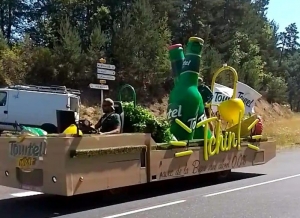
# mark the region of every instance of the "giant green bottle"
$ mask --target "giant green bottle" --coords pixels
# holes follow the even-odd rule
[[[181,44],[176,44],[169,46],[168,51],[169,49],[169,58],[171,62],[172,75],[174,79],[174,86],[175,84],[175,87],[178,82],[180,74],[182,69],[182,65],[185,57],[184,58],[184,54],[183,49]]]
[[[169,57],[171,64],[172,75],[174,79],[174,86],[169,96],[169,100],[168,104],[170,105],[176,97],[176,84],[178,83],[180,74],[182,69],[182,65],[184,60],[184,56],[183,49],[181,44],[175,44],[170,46],[169,45],[168,51],[169,49]]]
[[[199,87],[198,85],[198,90],[202,98],[202,102],[199,105],[198,115],[197,119],[197,123],[207,119],[205,112],[205,104],[211,102],[213,95],[211,91],[208,87],[203,84],[202,83]],[[200,127],[195,129],[194,138],[195,139],[204,139],[205,135],[204,134],[204,126],[202,126]],[[211,138],[212,135],[210,129],[208,129],[207,139]]]
[[[176,84],[175,89],[170,97],[172,100],[169,105],[168,110],[168,117],[171,123],[170,132],[175,136],[177,140],[189,140],[193,139],[195,127],[197,122],[198,112],[200,104],[204,107],[202,98],[199,92],[197,87],[198,83],[198,76],[200,65],[200,61],[202,49],[204,41],[200,38],[195,37],[191,37],[188,42],[186,52],[185,59],[182,66],[182,71],[179,77],[178,83]],[[178,119],[192,130],[192,132],[188,132],[175,122],[176,117]]]

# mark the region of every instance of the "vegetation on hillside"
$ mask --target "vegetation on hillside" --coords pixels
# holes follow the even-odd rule
[[[283,32],[278,32],[278,26],[275,21],[266,18],[269,0],[150,0],[45,0],[41,1],[5,0],[0,2],[0,29],[2,33],[0,37],[0,85],[18,83],[46,85],[50,84],[65,85],[76,88],[87,87],[89,83],[96,82],[96,63],[100,57],[105,57],[108,63],[117,65],[117,80],[109,85],[114,89],[125,83],[129,83],[135,87],[139,87],[139,94],[146,98],[146,93],[155,96],[170,89],[172,83],[168,79],[170,75],[170,65],[168,59],[167,46],[173,43],[180,43],[185,44],[190,36],[199,36],[205,40],[205,46],[201,71],[206,82],[210,82],[213,74],[222,64],[226,63],[236,68],[239,74],[239,80],[260,91],[271,102],[288,102],[293,110],[300,110],[300,54],[298,40],[298,31],[295,23],[290,24]],[[223,84],[228,84],[228,77],[224,76],[219,78]]]

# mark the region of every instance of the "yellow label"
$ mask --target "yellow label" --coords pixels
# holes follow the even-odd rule
[[[18,158],[17,161],[17,166],[21,169],[29,169],[36,164],[36,161],[37,159],[33,157],[21,157],[23,158]]]
[[[106,84],[106,80],[99,80],[99,83],[102,84]]]

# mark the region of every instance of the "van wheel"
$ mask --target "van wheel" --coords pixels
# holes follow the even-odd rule
[[[52,124],[48,123],[46,123],[42,125],[41,128],[42,129],[48,133],[49,134],[58,133],[58,130],[56,126]]]

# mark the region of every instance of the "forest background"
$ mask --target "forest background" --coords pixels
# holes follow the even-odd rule
[[[285,138],[294,138],[280,144],[297,143],[300,129],[294,127],[299,123],[298,115],[290,111],[298,112],[300,108],[300,66],[299,33],[295,22],[288,25],[283,32],[279,32],[277,22],[266,17],[269,0],[113,0],[2,0],[0,6],[0,86],[15,84],[62,85],[83,90],[83,103],[87,108],[99,102],[99,91],[87,89],[90,83],[98,83],[96,76],[96,64],[101,57],[105,58],[107,63],[116,65],[116,80],[108,83],[110,90],[107,94],[115,99],[119,87],[128,83],[136,88],[139,103],[146,105],[163,103],[173,84],[170,71],[167,46],[173,43],[185,44],[190,36],[198,36],[204,39],[205,43],[202,59],[201,73],[206,83],[210,83],[214,72],[225,63],[237,69],[239,80],[259,91],[270,105],[266,104],[260,108],[262,114],[275,106],[280,104],[288,105],[288,110],[283,109],[275,115],[266,116],[272,125],[266,126],[269,135],[278,137],[279,132]],[[219,83],[230,86],[232,79],[230,75],[224,74],[217,79]],[[95,115],[95,111],[85,110],[84,115]],[[274,125],[275,120],[282,123]],[[278,127],[275,132],[274,126]]]

